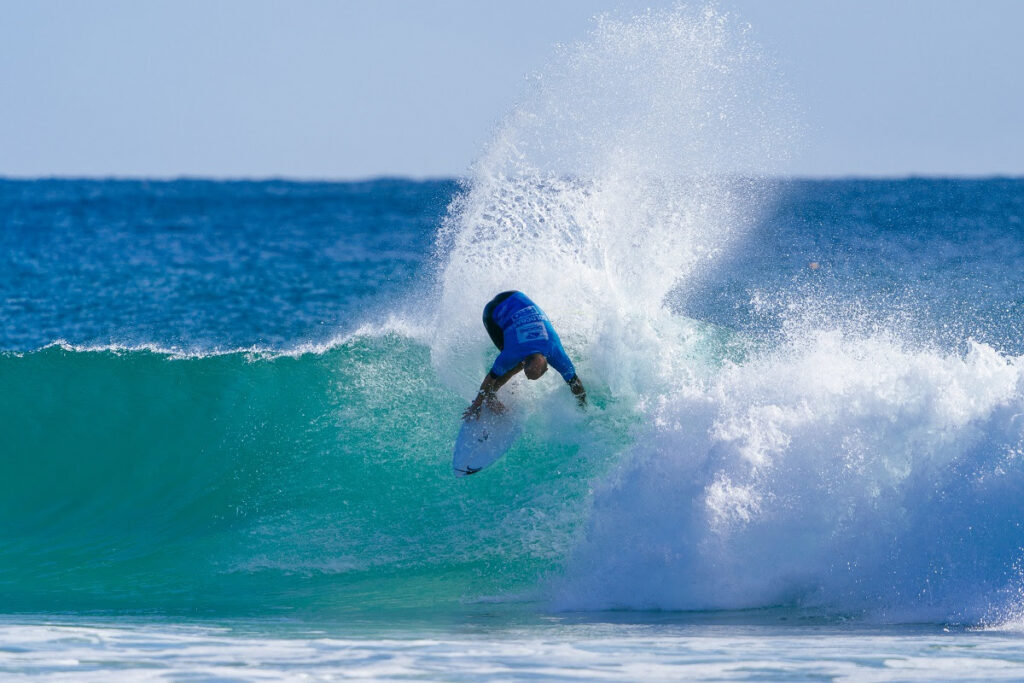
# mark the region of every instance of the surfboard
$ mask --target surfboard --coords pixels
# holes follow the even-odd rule
[[[462,477],[474,474],[494,463],[512,446],[522,431],[521,423],[510,409],[500,415],[492,411],[486,405],[481,408],[479,416],[464,421],[455,444],[452,465],[455,476]]]

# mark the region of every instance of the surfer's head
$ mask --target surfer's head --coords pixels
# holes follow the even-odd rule
[[[535,380],[541,377],[547,370],[548,364],[545,356],[539,353],[534,353],[526,358],[524,364],[524,373],[528,379]]]

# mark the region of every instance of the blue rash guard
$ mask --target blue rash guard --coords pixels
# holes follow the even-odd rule
[[[491,312],[491,319],[502,329],[504,338],[504,347],[494,362],[490,372],[494,377],[500,377],[511,370],[528,356],[537,353],[544,355],[550,365],[558,371],[566,382],[571,382],[576,377],[576,372],[546,314],[524,294],[516,291],[495,306]]]

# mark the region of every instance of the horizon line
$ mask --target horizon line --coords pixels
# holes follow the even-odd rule
[[[434,182],[456,182],[468,180],[469,175],[456,175],[374,174],[363,176],[338,177],[287,175],[226,175],[176,174],[167,175],[73,174],[30,175],[0,173],[0,181],[11,182],[53,181],[72,182],[151,182],[160,183],[183,182],[261,183],[356,184],[395,181],[427,183]],[[767,174],[763,176],[736,174],[723,174],[747,178],[760,177],[775,180],[817,181],[887,181],[912,180],[1024,180],[1024,172],[1018,174],[998,172],[988,173],[915,173],[873,174],[858,173],[842,174]]]

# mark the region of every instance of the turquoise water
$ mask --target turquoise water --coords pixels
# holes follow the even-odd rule
[[[1,437],[4,533],[3,601],[9,610],[161,612],[240,615],[292,612],[359,614],[382,609],[453,608],[463,599],[528,589],[563,556],[578,524],[588,482],[601,468],[600,458],[583,457],[575,438],[551,436],[539,416],[501,469],[469,486],[453,487],[449,457],[463,401],[437,383],[426,347],[392,333],[376,337],[357,337],[323,351],[284,356],[238,353],[180,358],[151,351],[83,351],[57,346],[0,358],[5,385],[0,404],[3,423],[20,426]],[[586,429],[582,423],[601,419],[596,414],[579,417],[578,429],[597,433],[612,429],[607,423]]]
[[[1024,491],[1024,359],[1021,348],[1024,186],[1021,179],[790,180],[781,175],[798,131],[772,65],[733,17],[678,10],[598,23],[587,40],[557,50],[462,180],[337,183],[98,180],[0,180],[0,673],[52,679],[193,678],[212,680],[275,678],[650,678],[856,680],[1019,679],[1024,549],[1019,502]],[[524,435],[498,463],[473,477],[455,479],[449,463],[460,415],[494,358],[479,312],[495,291],[523,289],[548,312],[589,391],[590,406],[581,412],[557,377],[513,381],[501,395],[523,413]]]

